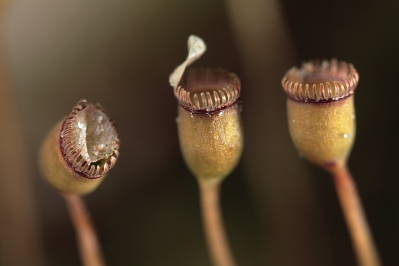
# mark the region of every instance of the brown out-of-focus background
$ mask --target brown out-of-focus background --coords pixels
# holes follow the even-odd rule
[[[355,266],[355,258],[330,177],[323,171],[299,158],[290,140],[286,127],[285,97],[280,86],[280,78],[289,67],[306,59],[334,57],[352,62],[360,73],[360,83],[356,93],[357,131],[356,142],[349,162],[366,208],[367,216],[385,265],[398,265],[397,242],[399,238],[399,183],[397,171],[399,142],[399,113],[397,81],[397,67],[399,40],[397,16],[398,1],[326,1],[228,0],[222,1],[144,0],[89,0],[85,1],[9,0],[7,5],[2,7],[2,37],[0,103],[0,266],[61,266],[80,265],[74,232],[62,198],[40,178],[37,166],[37,153],[41,142],[48,130],[82,98],[100,102],[117,124],[121,140],[121,156],[116,166],[99,189],[85,198],[95,221],[109,265],[172,266],[201,266],[210,265],[202,232],[196,183],[183,162],[179,149],[175,126],[176,104],[167,76],[185,56],[187,35],[194,33],[204,38],[208,45],[208,52],[196,65],[222,67],[237,73],[242,78],[243,96],[243,121],[245,133],[245,151],[241,163],[223,185],[222,201],[227,229],[239,265],[312,266]]]

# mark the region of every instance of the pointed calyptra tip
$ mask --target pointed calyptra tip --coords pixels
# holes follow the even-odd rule
[[[358,73],[352,64],[347,63],[343,61],[338,61],[335,59],[328,61],[316,61],[306,62],[299,68],[291,68],[285,75],[282,80],[282,85],[284,90],[290,99],[301,102],[310,102],[319,103],[336,101],[347,97],[353,94],[357,86],[359,79]]]
[[[187,110],[193,113],[207,113],[221,110],[235,104],[238,100],[240,96],[241,85],[238,76],[222,69],[202,68],[192,69],[188,69],[184,74],[177,87],[174,88],[175,95],[178,100],[180,105]]]
[[[60,147],[62,155],[67,163],[77,174],[90,179],[104,176],[115,164],[119,154],[119,141],[117,133],[112,120],[108,117],[100,106],[90,103],[85,100],[81,100],[75,106],[72,111],[63,122],[61,126],[60,137]]]

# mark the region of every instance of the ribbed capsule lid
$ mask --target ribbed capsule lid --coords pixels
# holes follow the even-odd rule
[[[294,67],[289,70],[282,79],[282,86],[288,97],[293,100],[303,102],[312,102],[319,103],[336,101],[347,97],[353,94],[357,86],[359,79],[358,73],[352,64],[334,59],[329,60],[304,62],[300,68]]]
[[[69,115],[65,119],[62,124],[60,134],[60,149],[65,160],[74,171],[84,177],[89,178],[98,178],[104,176],[115,164],[119,155],[119,139],[113,122],[105,113],[100,105],[90,103],[85,100],[80,100],[74,107]]]
[[[240,96],[241,85],[238,76],[232,73],[222,69],[208,68],[188,68],[185,72],[177,87],[174,88],[175,95],[182,107],[193,113],[206,113],[221,110],[236,103]]]

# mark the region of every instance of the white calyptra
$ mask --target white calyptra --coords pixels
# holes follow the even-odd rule
[[[185,61],[177,67],[176,68],[171,75],[170,74],[169,81],[170,85],[174,88],[176,88],[180,81],[184,73],[185,69],[198,59],[205,53],[206,49],[206,45],[204,41],[199,37],[194,35],[190,35],[188,39],[188,53]]]

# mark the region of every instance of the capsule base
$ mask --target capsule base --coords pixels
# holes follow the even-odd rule
[[[299,102],[289,99],[287,102],[287,109],[289,128],[290,133],[293,141],[300,154],[309,160],[324,167],[329,164],[345,162],[351,150],[355,136],[355,125],[354,100],[352,96],[343,99],[326,103],[309,103]]]
[[[44,141],[40,151],[39,162],[41,167],[42,175],[50,184],[62,193],[71,194],[77,194],[79,195],[86,194],[94,190],[105,178],[106,176],[94,179],[90,179],[82,176],[75,172],[67,163],[63,157],[60,147],[60,140],[61,122],[59,122],[50,132]]]
[[[238,106],[234,105],[216,113],[208,114],[193,114],[179,106],[177,122],[180,144],[184,159],[195,176],[200,179],[207,180],[215,180],[224,178],[232,171],[239,161],[242,152],[243,140]]]

